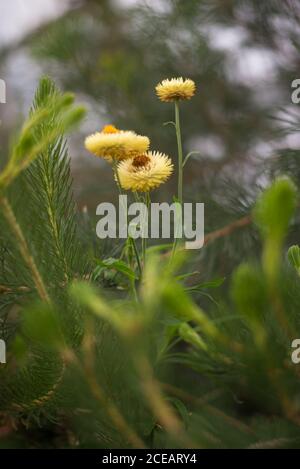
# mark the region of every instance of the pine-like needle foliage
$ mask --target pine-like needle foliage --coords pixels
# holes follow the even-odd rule
[[[280,448],[300,446],[298,352],[292,344],[300,328],[299,314],[300,296],[299,292],[300,250],[297,237],[299,226],[298,208],[299,202],[298,152],[286,152],[258,170],[270,184],[262,191],[258,182],[252,192],[237,187],[234,207],[215,193],[207,202],[228,219],[229,225],[216,232],[207,233],[203,253],[191,256],[179,251],[172,257],[158,247],[148,249],[141,278],[130,240],[125,244],[119,259],[106,252],[100,260],[84,254],[93,250],[86,238],[82,246],[78,239],[67,151],[64,134],[69,128],[65,114],[66,100],[72,106],[69,96],[61,95],[50,80],[42,79],[29,119],[0,178],[1,235],[1,333],[7,340],[9,352],[7,364],[0,368],[0,407],[3,424],[11,433],[0,445],[42,447],[44,430],[54,435],[46,444],[51,447],[149,448]],[[245,218],[241,225],[233,216],[239,213]],[[210,277],[209,266],[214,274],[227,273],[222,277]],[[31,156],[28,161],[23,150],[24,143]],[[202,269],[199,281],[199,265]]]
[[[83,275],[86,262],[79,250],[75,224],[76,213],[71,191],[72,180],[70,176],[69,161],[63,134],[81,118],[83,111],[79,108],[72,109],[73,96],[61,94],[50,79],[42,78],[38,87],[31,112],[4,172],[12,182],[9,189],[9,196],[12,201],[11,215],[17,218],[16,225],[23,238],[23,247],[18,236],[14,237],[6,219],[1,219],[2,240],[1,245],[2,261],[0,274],[2,287],[1,305],[2,313],[1,336],[17,350],[25,346],[29,347],[26,357],[15,370],[15,366],[8,363],[7,370],[3,370],[0,395],[1,409],[10,408],[16,410],[34,410],[50,400],[62,379],[64,364],[57,354],[46,349],[41,342],[37,345],[19,338],[15,344],[13,342],[17,325],[23,314],[22,309],[27,302],[35,299],[40,290],[36,291],[36,276],[31,274],[34,269],[45,292],[46,298],[59,304],[63,313],[60,318],[62,327],[67,331],[66,338],[72,341],[78,340],[81,329],[76,317],[76,308],[69,303],[65,303],[65,293],[68,282],[76,276]],[[20,252],[24,254],[24,243],[28,249],[27,258],[20,256]],[[15,177],[21,172],[20,165],[28,168],[14,181]],[[72,308],[72,323],[68,315]],[[15,158],[19,165],[12,163]],[[36,308],[36,315],[40,314]]]

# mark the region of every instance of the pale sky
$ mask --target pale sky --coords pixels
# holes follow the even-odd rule
[[[10,43],[20,39],[27,33],[45,21],[60,16],[68,7],[68,0],[0,0],[0,16],[1,20],[0,37],[0,48]],[[116,4],[118,4],[122,7],[128,7],[133,6],[139,3],[143,3],[151,5],[151,7],[160,5],[162,0],[114,0]]]
[[[0,16],[1,20],[0,37],[0,48],[3,46],[19,39],[29,31],[50,18],[54,18],[60,15],[65,10],[67,2],[60,0],[0,0]]]

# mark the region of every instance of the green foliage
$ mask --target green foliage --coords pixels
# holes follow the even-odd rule
[[[265,312],[267,303],[266,292],[266,288],[262,274],[259,269],[247,264],[241,264],[235,272],[232,281],[232,295],[238,309],[241,314],[251,321],[261,321]]]
[[[274,287],[279,273],[282,244],[287,233],[289,224],[295,210],[297,201],[297,191],[295,186],[291,180],[287,178],[280,178],[275,181],[271,187],[264,192],[257,202],[255,207],[254,214],[255,219],[262,233],[264,239],[263,262],[263,267],[268,278],[269,283]]]
[[[75,321],[76,308],[65,301],[65,285],[70,276],[83,274],[82,265],[87,263],[79,252],[79,244],[76,238],[75,209],[71,191],[71,182],[68,157],[63,134],[79,122],[83,114],[82,108],[73,105],[74,97],[69,94],[61,95],[52,81],[47,78],[41,78],[30,115],[13,149],[11,158],[1,174],[6,188],[12,182],[9,192],[20,223],[13,220],[19,236],[13,240],[11,236],[11,227],[2,221],[2,246],[4,255],[1,272],[1,282],[6,286],[1,301],[3,324],[12,324],[6,333],[2,328],[3,336],[13,342],[13,349],[19,351],[27,347],[27,359],[21,361],[11,378],[1,382],[1,409],[7,406],[34,411],[51,399],[53,392],[61,381],[64,366],[59,356],[48,350],[46,344],[58,339],[57,327],[51,318],[49,308],[33,305],[24,312],[22,310],[35,296],[36,279],[32,273],[37,270],[42,285],[46,282],[48,291],[53,299],[63,309],[60,318],[60,327],[64,328],[65,339],[75,341],[81,331],[80,323]],[[15,337],[12,333],[16,323],[7,319],[17,307],[19,316],[21,306],[24,337]],[[27,384],[23,408],[20,396],[20,384],[25,376]],[[18,180],[12,181],[19,174]],[[42,337],[37,338],[42,330]],[[72,323],[69,322],[72,313]],[[22,191],[20,199],[20,186]]]
[[[299,246],[295,245],[293,246],[291,246],[288,251],[288,258],[291,265],[295,268],[299,275],[300,275],[300,250]]]
[[[211,276],[205,272],[207,256],[211,249],[209,243],[198,256],[191,256],[179,249],[172,252],[171,245],[149,247],[140,273],[133,242],[129,239],[120,251],[103,251],[101,258],[94,246],[78,229],[79,219],[73,200],[67,147],[63,132],[69,128],[60,126],[74,107],[68,95],[61,95],[53,83],[45,78],[40,83],[29,120],[34,131],[28,140],[21,137],[19,148],[34,149],[39,141],[49,141],[30,162],[16,172],[5,192],[11,203],[11,211],[1,201],[1,333],[8,341],[9,356],[7,364],[0,368],[0,406],[3,425],[13,421],[11,436],[0,445],[22,447],[28,445],[28,432],[32,432],[32,447],[43,445],[42,431],[53,431],[56,436],[46,443],[51,447],[129,448],[134,447],[167,448],[298,447],[300,438],[298,372],[291,360],[291,339],[297,336],[300,324],[298,307],[300,303],[299,278],[287,264],[283,255],[285,241],[298,222],[296,212],[298,182],[279,177],[245,207],[254,206],[254,218],[261,234],[262,250],[261,260],[256,227],[246,225],[250,232],[241,264],[224,275],[217,271]],[[289,261],[298,269],[299,248],[293,245],[288,252]],[[46,113],[33,124],[33,116],[50,109],[52,115]],[[211,236],[210,241],[215,247],[219,239]]]
[[[80,122],[84,114],[84,109],[79,107],[73,107],[74,96],[70,94],[60,95],[54,92],[53,87],[47,78],[41,80],[40,86],[37,93],[35,106],[29,117],[23,126],[17,139],[13,147],[7,164],[0,174],[0,188],[2,193],[20,173],[24,170],[41,154],[54,144],[59,136],[63,134]]]
[[[129,268],[127,264],[125,262],[118,259],[110,258],[108,258],[104,260],[97,260],[98,265],[94,271],[94,279],[96,280],[99,275],[107,270],[112,270],[116,272],[120,272],[121,273],[130,279],[137,279],[137,276],[133,270]]]
[[[25,337],[33,343],[45,347],[49,346],[56,348],[63,345],[64,342],[61,329],[58,318],[50,305],[36,304],[38,305],[31,305],[28,309],[23,312],[22,319],[22,330]]]
[[[257,202],[254,213],[256,222],[261,230],[264,237],[273,240],[280,245],[288,229],[288,225],[296,207],[296,188],[292,181],[287,178],[283,178],[277,180],[271,187],[264,192]]]
[[[186,323],[182,323],[179,327],[178,332],[180,337],[185,341],[201,349],[206,350],[207,350],[207,346],[206,345],[197,332],[190,325]]]

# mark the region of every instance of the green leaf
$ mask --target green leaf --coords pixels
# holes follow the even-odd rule
[[[117,330],[120,334],[132,337],[140,332],[141,325],[144,318],[129,314],[125,315],[123,310],[118,310],[112,302],[109,302],[98,293],[100,292],[85,282],[73,282],[69,290],[71,296],[83,306],[86,307],[96,316],[107,322]]]
[[[265,311],[267,300],[266,289],[262,274],[257,268],[248,264],[241,264],[235,272],[233,278],[231,288],[231,292],[233,299],[240,314],[250,319],[259,320],[261,319]]]
[[[184,289],[181,285],[170,280],[164,287],[162,294],[165,304],[174,317],[183,321],[193,321],[200,326],[205,333],[213,337],[218,336],[218,331],[208,315],[192,301],[191,297]]]
[[[288,258],[291,265],[295,268],[299,275],[300,275],[300,247],[296,245],[294,245],[290,247],[288,251]]]
[[[178,331],[179,334],[182,339],[191,344],[197,348],[199,348],[202,350],[207,350],[207,346],[203,340],[199,335],[190,325],[185,322],[179,326]]]
[[[159,252],[164,250],[168,250],[172,248],[173,244],[174,243],[165,243],[167,244],[162,244],[151,246],[147,248],[147,252],[148,254],[153,253]]]
[[[216,288],[220,286],[224,283],[225,279],[225,277],[221,277],[214,280],[197,284],[190,287],[185,288],[186,291],[197,291],[202,290],[206,288]]]
[[[295,185],[290,179],[285,177],[277,179],[260,197],[257,202],[254,211],[254,218],[256,221],[264,239],[264,246],[262,256],[263,269],[268,280],[270,288],[275,289],[277,283],[280,270],[280,265],[282,253],[282,243],[287,233],[290,220],[294,213],[297,201],[297,191]]]
[[[283,239],[288,229],[288,225],[296,207],[296,201],[297,191],[295,185],[290,179],[285,177],[277,179],[267,190],[265,190],[258,200],[254,210],[254,217],[264,237],[267,238],[273,239],[279,242]]]
[[[136,279],[138,278],[134,271],[123,261],[113,258],[107,258],[109,259],[101,260],[96,260],[97,264],[101,267],[113,270],[115,270],[121,273],[127,277],[131,279]]]
[[[188,428],[188,426],[190,418],[189,413],[186,406],[185,405],[180,399],[172,397],[168,397],[167,399],[175,408],[179,414],[183,422],[185,427]]]
[[[191,156],[195,154],[201,154],[201,152],[199,151],[192,151],[188,153],[185,158],[183,162],[182,167],[184,167],[188,161]]]
[[[178,280],[182,280],[186,278],[188,278],[195,275],[199,274],[199,271],[196,271],[192,272],[179,275],[175,277],[177,281]]]
[[[163,125],[163,126],[172,125],[175,127],[176,127],[176,126],[175,122],[171,121],[166,121],[168,122],[164,122]]]

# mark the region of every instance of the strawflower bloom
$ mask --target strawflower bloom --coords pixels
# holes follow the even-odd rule
[[[196,86],[194,82],[190,79],[184,79],[181,77],[179,78],[166,79],[159,83],[156,87],[156,92],[160,100],[164,102],[171,102],[181,100],[185,100],[189,99],[194,95],[196,90]]]
[[[113,159],[118,160],[122,160],[133,157],[148,150],[150,142],[148,137],[138,135],[132,131],[125,131],[119,130],[112,125],[106,125],[101,132],[97,132],[87,137],[85,141],[85,146],[88,151],[99,157],[101,157],[111,162]]]
[[[125,160],[119,163],[118,168],[118,176],[122,189],[140,192],[148,192],[165,182],[169,178],[173,171],[173,165],[170,158],[166,155],[159,152],[153,152],[149,151],[133,158]]]

